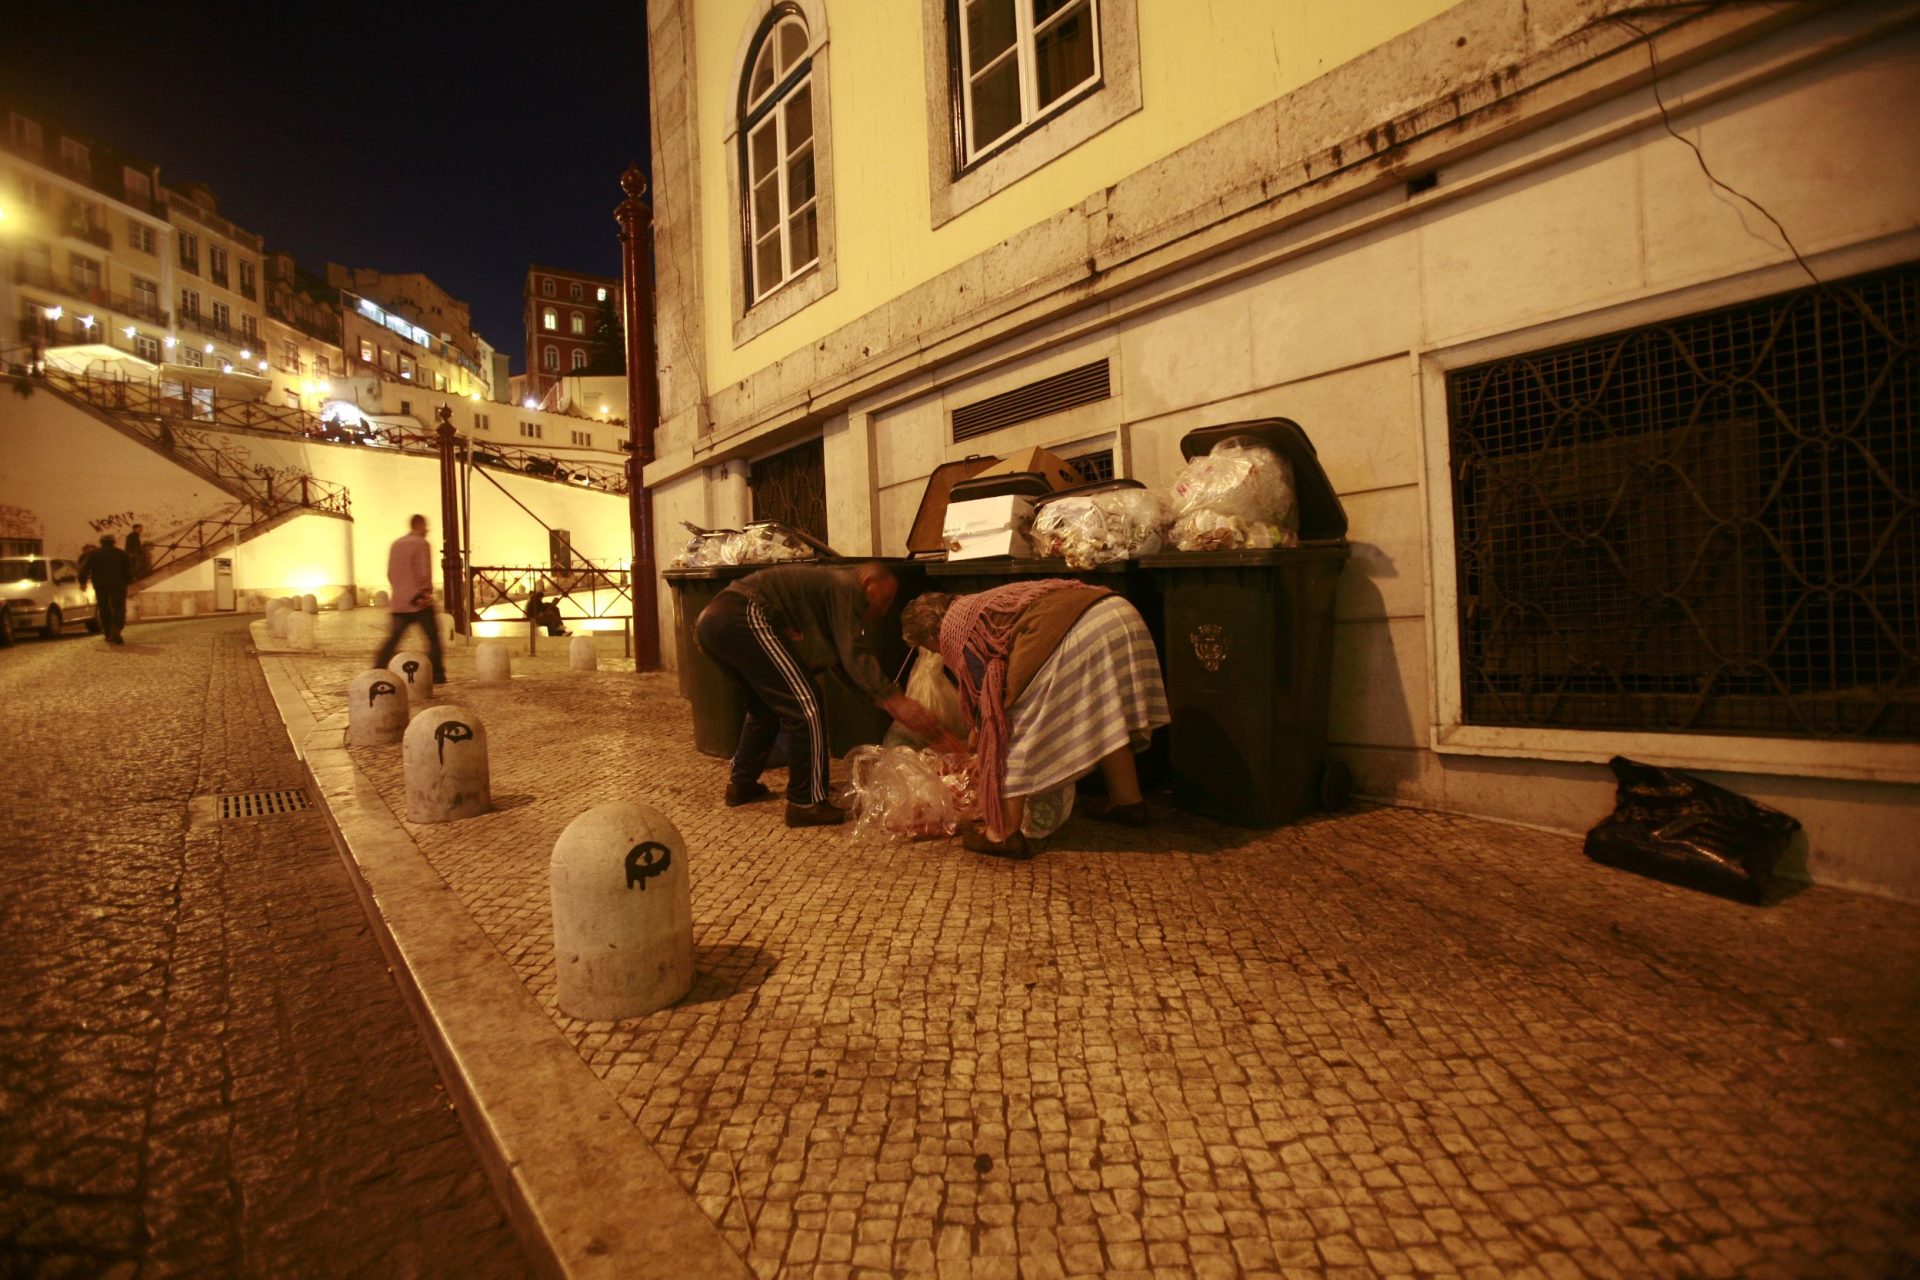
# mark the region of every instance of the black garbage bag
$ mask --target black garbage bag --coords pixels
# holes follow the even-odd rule
[[[1801,826],[1793,817],[1675,769],[1651,766],[1617,756],[1609,762],[1618,780],[1616,809],[1586,835],[1585,853],[1599,863],[1758,904],[1767,890],[1775,864]]]

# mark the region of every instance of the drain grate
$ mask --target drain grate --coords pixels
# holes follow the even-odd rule
[[[310,809],[310,800],[302,787],[226,794],[219,796],[219,819],[223,820],[274,816],[302,811]]]

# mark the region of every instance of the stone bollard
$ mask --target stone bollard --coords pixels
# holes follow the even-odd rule
[[[410,705],[423,704],[432,698],[434,683],[434,675],[427,655],[418,652],[402,650],[388,663],[388,670],[401,677],[407,688]]]
[[[387,607],[389,603],[389,596],[387,592],[383,590],[377,590],[372,594],[371,601],[372,607],[383,608]]]
[[[642,803],[616,802],[595,806],[576,817],[557,839],[549,868],[559,1009],[571,1016],[595,1022],[635,1018],[668,1006],[683,997],[693,984],[694,968],[689,872],[685,842],[663,813]]]
[[[511,677],[511,655],[508,646],[498,641],[486,641],[479,644],[475,649],[477,683],[486,685],[507,683]]]
[[[341,591],[335,602],[335,608],[337,612],[349,612],[355,610],[358,604],[356,593],[351,586]]]
[[[348,746],[362,746],[400,742],[408,726],[410,706],[406,685],[398,675],[385,669],[371,669],[360,674],[351,682],[348,693],[349,718],[347,736]]]
[[[283,599],[275,599],[267,603],[265,618],[269,635],[278,638],[285,638],[285,618],[289,611]]]
[[[462,707],[446,706],[427,709],[414,718],[404,733],[403,748],[407,817],[416,823],[440,823],[483,814],[491,809],[486,732],[477,717]]]
[[[299,610],[308,614],[317,614],[319,607],[316,596],[310,593],[300,596],[299,601]]]
[[[591,636],[582,634],[572,637],[569,647],[569,666],[572,671],[597,671],[597,650]]]
[[[314,615],[303,612],[288,612],[284,617],[284,637],[291,648],[299,650],[310,650],[316,648],[315,621]]]

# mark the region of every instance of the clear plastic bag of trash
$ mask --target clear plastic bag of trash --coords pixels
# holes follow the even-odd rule
[[[670,568],[696,568],[726,565],[766,564],[812,559],[833,554],[830,548],[802,531],[780,523],[767,521],[751,523],[743,529],[707,529],[682,521],[693,537],[671,563]]]
[[[1073,569],[1084,569],[1160,551],[1168,518],[1161,497],[1149,490],[1131,488],[1057,498],[1043,504],[1035,516],[1030,535],[1037,556],[1061,556]]]
[[[1208,454],[1191,460],[1174,481],[1167,500],[1173,520],[1169,538],[1177,549],[1185,551],[1288,547],[1298,546],[1298,509],[1291,468],[1287,460],[1265,446],[1238,436],[1219,442]]]
[[[1675,769],[1646,765],[1617,755],[1610,763],[1618,782],[1615,810],[1589,832],[1584,845],[1588,857],[1603,864],[1752,903],[1762,901],[1776,864],[1802,826],[1791,816]]]
[[[904,688],[905,695],[928,710],[939,724],[958,739],[965,741],[969,732],[961,705],[959,690],[946,677],[943,659],[936,653],[922,649],[915,654],[913,665]],[[920,747],[929,745],[896,721],[889,727],[882,745]]]
[[[930,750],[901,746],[867,746],[856,747],[848,756],[850,796],[854,818],[852,828],[856,840],[891,840],[953,835],[963,818],[953,790],[957,771],[955,760]]]

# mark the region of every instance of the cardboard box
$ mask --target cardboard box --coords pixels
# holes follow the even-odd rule
[[[1008,556],[1029,557],[1032,553],[1027,537],[1021,531],[1007,529],[972,532],[948,536],[947,543],[949,561]]]
[[[1013,495],[950,502],[946,508],[942,532],[948,541],[959,535],[1000,530],[1013,530],[1023,532],[1031,525],[1034,507],[1030,499]]]
[[[997,462],[997,457],[969,457],[968,459],[942,464],[930,476],[908,536],[907,545],[910,553],[922,554],[940,551],[943,547],[944,514],[952,487],[959,482],[974,475]]]
[[[1084,478],[1060,457],[1040,448],[1029,448],[1017,452],[976,474],[988,476],[1029,472],[1041,475],[1055,491],[1075,486],[1084,482]]]

